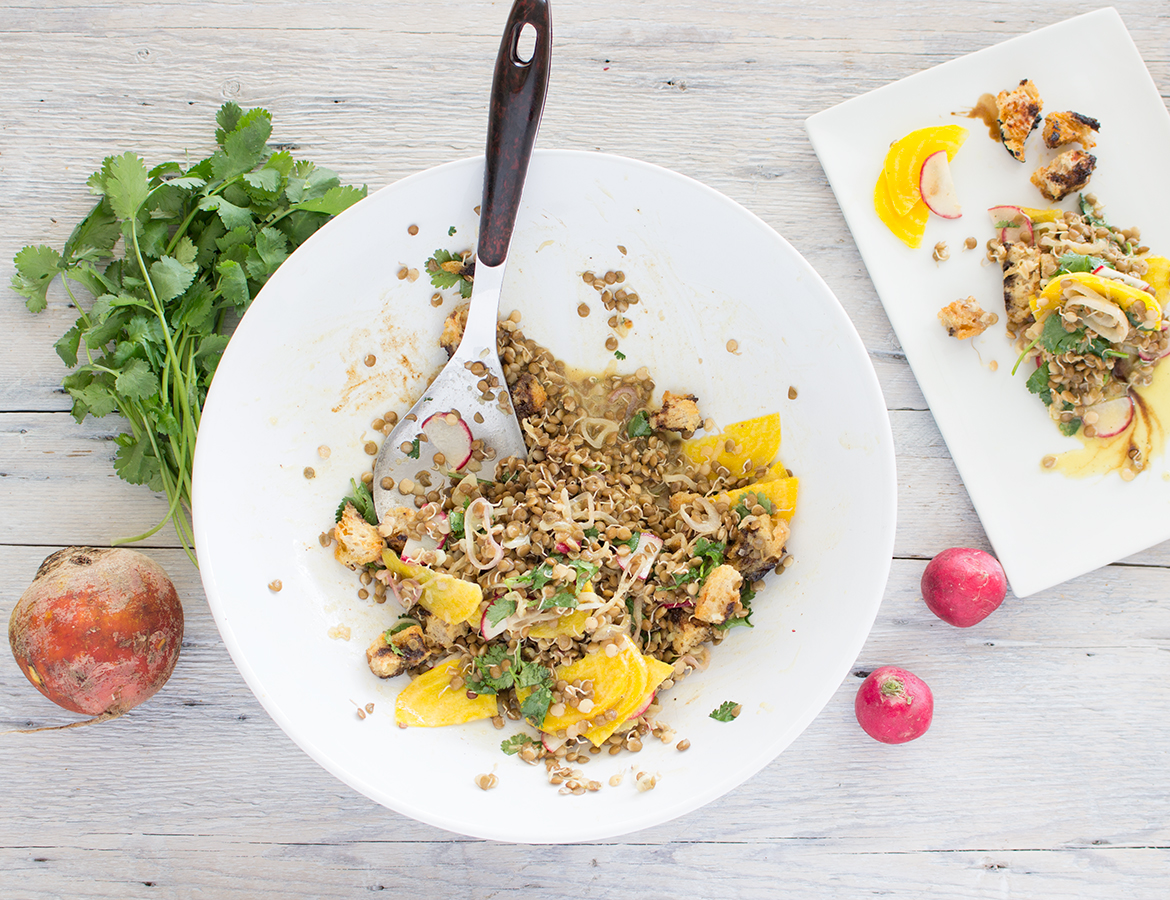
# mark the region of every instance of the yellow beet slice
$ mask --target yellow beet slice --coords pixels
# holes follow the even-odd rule
[[[585,634],[585,622],[589,615],[589,611],[577,609],[564,614],[554,621],[538,623],[530,627],[528,634],[529,638],[550,639],[563,634],[575,638],[579,638]]]
[[[1144,278],[1154,290],[1156,300],[1163,311],[1167,306],[1170,301],[1170,259],[1163,257],[1147,257],[1147,272]]]
[[[875,190],[874,200],[875,210],[881,220],[893,234],[905,243],[909,248],[914,249],[921,245],[930,211],[923,201],[919,200],[906,215],[900,215],[894,208],[888,185],[886,172],[883,170],[879,175]]]
[[[391,549],[383,551],[383,561],[389,571],[401,578],[417,580],[422,586],[422,592],[418,602],[424,608],[449,624],[455,624],[466,621],[478,628],[480,622],[479,609],[482,599],[482,590],[478,584],[459,579],[445,573],[438,573],[426,566],[404,563]]]
[[[616,730],[619,726],[650,703],[653,695],[661,683],[674,672],[673,666],[651,657],[644,657],[647,668],[647,687],[642,696],[625,711],[619,710],[617,716],[612,722],[592,728],[585,732],[585,736],[596,746],[601,746]]]
[[[758,467],[771,464],[779,449],[781,442],[781,425],[779,413],[774,413],[730,425],[721,433],[683,442],[683,449],[688,458],[697,465],[709,459],[727,468],[732,474],[739,475]],[[727,450],[728,441],[733,442],[733,449]]]
[[[618,710],[627,705],[631,706],[644,694],[647,675],[645,659],[629,638],[623,636],[619,652],[610,658],[604,651],[596,651],[569,665],[554,669],[556,679],[568,682],[590,680],[593,684],[593,707],[587,714],[568,706],[560,716],[546,715],[541,727],[542,731],[552,734],[589,719],[600,718],[611,710]]]
[[[1142,302],[1147,308],[1152,308],[1160,315],[1153,327],[1161,327],[1161,308],[1155,297],[1143,290],[1114,279],[1101,277],[1091,273],[1077,272],[1064,274],[1053,278],[1045,287],[1038,296],[1031,299],[1031,305],[1033,312],[1059,308],[1063,299],[1063,290],[1062,283],[1066,280],[1071,280],[1084,285],[1116,303],[1123,310],[1127,310],[1134,302]]]
[[[1029,218],[1034,224],[1039,223],[1052,222],[1057,220],[1062,217],[1063,213],[1060,209],[1039,209],[1024,207],[1019,207]]]
[[[391,573],[403,579],[411,579],[423,584],[431,579],[437,573],[423,565],[408,564],[402,561],[393,550],[385,549],[382,555],[384,564]]]
[[[458,661],[452,660],[437,666],[417,677],[398,694],[395,706],[395,720],[400,725],[428,727],[438,727],[461,724],[495,716],[497,712],[497,704],[495,695],[480,695],[474,699],[468,699],[466,690],[450,688],[450,680],[461,673]]]
[[[799,477],[783,477],[769,480],[765,479],[744,487],[719,495],[728,499],[732,506],[736,505],[746,494],[750,493],[764,497],[772,503],[773,511],[787,521],[791,520],[795,512],[799,483]]]
[[[945,151],[949,162],[967,138],[968,130],[961,126],[952,124],[919,129],[894,142],[887,153],[884,166],[893,209],[899,215],[908,215],[921,199],[919,182],[923,164],[928,156],[939,151]]]

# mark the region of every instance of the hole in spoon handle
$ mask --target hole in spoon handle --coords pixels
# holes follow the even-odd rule
[[[551,47],[551,22],[548,0],[515,0],[502,39],[493,78],[486,148],[486,162],[477,261],[488,266],[496,266],[505,261],[520,201],[528,166],[543,110],[550,69]],[[527,54],[534,31],[535,44],[526,60],[521,54]],[[527,29],[524,46],[520,46],[522,33]]]

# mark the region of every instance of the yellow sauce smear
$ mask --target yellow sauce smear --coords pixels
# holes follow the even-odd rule
[[[1134,389],[1135,414],[1133,422],[1125,431],[1108,438],[1087,438],[1077,435],[1084,447],[1061,454],[1056,458],[1055,468],[1070,477],[1083,477],[1132,470],[1130,453],[1135,449],[1140,452],[1143,468],[1147,468],[1153,459],[1163,453],[1166,447],[1167,427],[1170,423],[1170,364],[1163,362],[1154,367],[1154,377],[1150,386]]]

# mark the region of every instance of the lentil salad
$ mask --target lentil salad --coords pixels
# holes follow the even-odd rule
[[[396,486],[405,504],[377,520],[356,479],[331,535],[337,560],[359,571],[378,603],[393,599],[403,615],[371,643],[366,658],[378,677],[413,676],[399,696],[395,717],[400,725],[444,726],[488,717],[501,729],[506,719],[527,721],[539,734],[515,734],[502,748],[532,764],[544,758],[551,778],[569,779],[558,761],[584,761],[590,753],[638,750],[647,733],[672,741],[670,727],[657,721],[657,695],[693,671],[707,667],[711,651],[735,625],[750,625],[752,600],[768,572],[781,571],[792,561],[785,551],[798,480],[774,459],[779,441],[779,418],[775,414],[693,440],[696,431],[715,432],[715,422],[701,415],[695,396],[667,392],[654,404],[655,383],[645,367],[628,374],[580,375],[521,332],[516,313],[499,324],[498,347],[507,383],[528,443],[528,460],[503,460],[490,483],[475,475],[494,452],[473,439],[470,460],[456,473],[429,456],[423,442],[418,475]],[[462,329],[459,311],[447,319],[444,336]],[[568,792],[597,789],[583,780]]]
[[[1131,420],[1114,414],[1116,409],[1132,409],[1132,391],[1151,385],[1155,368],[1170,350],[1170,333],[1161,312],[1170,298],[1170,260],[1148,254],[1137,228],[1118,228],[1107,223],[1099,200],[1090,193],[1081,197],[1079,211],[1043,210],[1003,207],[997,209],[1018,211],[1012,219],[998,222],[999,236],[988,241],[988,259],[1002,266],[1007,330],[1023,360],[1030,357],[1036,364],[1026,386],[1046,404],[1049,414],[1064,434],[1109,437]],[[1136,459],[1135,469],[1142,469],[1142,460]]]

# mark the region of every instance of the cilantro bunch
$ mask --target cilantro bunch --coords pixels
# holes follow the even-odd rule
[[[46,308],[48,287],[58,275],[79,315],[74,325],[55,343],[55,350],[72,372],[63,379],[76,421],[118,413],[129,422],[129,432],[116,436],[115,469],[124,480],[165,492],[170,503],[165,517],[152,529],[125,542],[146,539],[172,519],[181,542],[193,563],[192,534],[182,507],[190,511],[192,461],[201,412],[207,391],[236,319],[289,254],[324,223],[366,195],[366,189],[341,185],[336,173],[266,147],[272,129],[270,113],[226,103],[218,112],[214,153],[190,166],[168,161],[149,169],[134,152],[108,157],[86,183],[100,199],[74,230],[60,251],[44,245],[25,247],[16,254],[12,284],[34,314]],[[84,305],[72,288],[80,285],[93,300]]]

